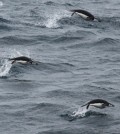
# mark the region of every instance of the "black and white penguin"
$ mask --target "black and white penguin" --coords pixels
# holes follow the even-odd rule
[[[75,14],[79,15],[79,16],[88,21],[91,21],[96,20],[100,22],[101,20],[97,18],[89,12],[88,11],[79,9],[80,10],[71,10],[69,11],[73,12],[71,16],[73,16]]]
[[[92,100],[85,104],[80,107],[86,106],[87,110],[89,107],[90,106],[94,106],[94,107],[102,109],[108,107],[114,107],[114,105],[110,103],[105,100],[101,99],[96,99]]]
[[[21,57],[11,58],[8,60],[12,61],[12,64],[17,63],[25,64],[28,63],[32,64],[33,62],[34,61],[30,58],[23,56],[19,56]]]

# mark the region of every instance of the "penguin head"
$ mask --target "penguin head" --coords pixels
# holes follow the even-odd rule
[[[114,105],[110,103],[109,104],[108,106],[110,107],[114,107]]]
[[[28,62],[31,64],[34,62],[31,60]]]

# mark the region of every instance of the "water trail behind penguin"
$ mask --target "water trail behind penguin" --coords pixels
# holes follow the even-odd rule
[[[88,112],[88,109],[84,108],[81,108],[81,106],[78,110],[74,111],[72,115],[70,116],[75,117],[85,117],[87,112]]]
[[[6,59],[2,61],[2,66],[0,68],[0,77],[4,77],[9,75],[9,72],[12,66],[12,64]]]
[[[54,14],[47,16],[47,21],[45,22],[45,26],[49,28],[59,28],[60,26],[58,22],[59,20],[65,17],[70,17],[70,13],[66,10],[62,11],[56,11]]]

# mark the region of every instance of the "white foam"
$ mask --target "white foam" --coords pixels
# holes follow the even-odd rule
[[[75,117],[85,117],[88,110],[85,108],[80,108],[82,107],[78,108],[78,110],[73,112],[72,116]]]
[[[54,14],[47,16],[47,21],[45,22],[45,26],[49,28],[56,28],[60,27],[58,23],[59,20],[65,17],[70,17],[70,15],[68,11],[65,11],[61,12],[55,12]]]
[[[0,77],[3,77],[8,75],[10,70],[12,66],[12,65],[8,60],[4,60],[2,64],[3,64],[0,68]]]
[[[0,2],[0,7],[4,6],[3,5],[3,2],[1,0]]]

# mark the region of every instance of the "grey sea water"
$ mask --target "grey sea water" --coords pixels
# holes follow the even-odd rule
[[[99,0],[101,1],[93,0],[44,0],[2,0],[0,3],[0,134],[120,134],[120,29],[120,0]],[[107,100],[116,106],[113,108],[101,109],[93,109],[87,110],[79,107],[88,101],[97,98],[101,98]],[[75,15],[71,17],[70,9],[85,9],[101,19],[101,22],[92,22],[86,21]],[[12,65],[7,59],[13,57],[20,56],[22,55],[30,57],[36,61],[39,61],[38,65],[26,65],[16,64]]]

